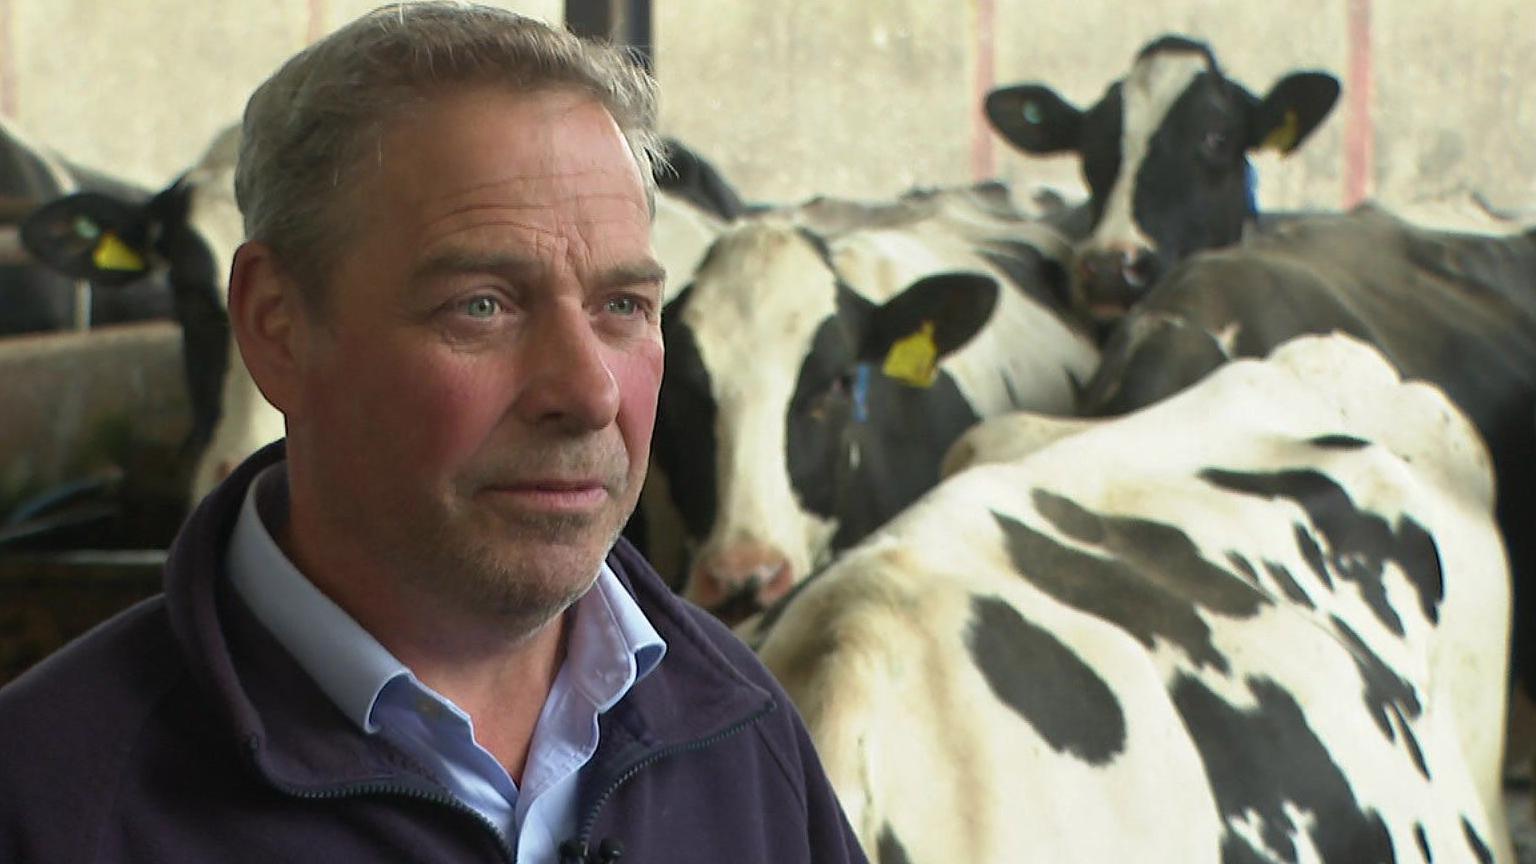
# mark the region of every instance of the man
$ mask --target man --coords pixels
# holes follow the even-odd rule
[[[191,515],[167,563],[166,593],[107,623],[0,692],[0,861],[282,861],[763,862],[863,860],[792,707],[755,659],[719,625],[673,597],[618,532],[638,499],[663,360],[658,321],[663,277],[648,240],[655,85],[612,52],[498,9],[424,3],[377,10],[297,55],[255,92],[247,109],[236,185],[249,239],[233,260],[229,306],[233,332],[254,379],[286,419],[287,439],[249,459]]]

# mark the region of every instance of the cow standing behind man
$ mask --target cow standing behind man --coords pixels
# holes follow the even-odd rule
[[[667,561],[689,597],[729,618],[769,604],[832,554],[865,536],[938,481],[939,459],[952,440],[981,417],[1019,408],[1066,413],[1098,359],[1091,337],[1066,311],[1061,288],[1065,240],[1045,227],[1019,218],[1000,219],[968,196],[929,195],[910,200],[884,216],[905,215],[864,231],[846,224],[830,241],[802,223],[810,221],[790,210],[737,221],[715,242],[695,276],[665,309],[666,367],[658,409],[653,465],[643,506],[652,525],[681,523],[687,546]],[[648,552],[667,575],[660,549]]]
[[[183,359],[193,423],[187,449],[197,457],[190,484],[193,505],[238,463],[261,446],[283,436],[282,419],[260,393],[230,342],[226,303],[229,261],[245,234],[234,196],[233,175],[240,134],[238,126],[221,130],[195,165],[145,203],[102,194],[76,194],[51,202],[34,213],[23,226],[23,237],[37,258],[66,275],[110,286],[124,278],[160,274],[171,284],[176,316],[183,330]],[[105,266],[103,250],[108,242],[126,245],[133,262]],[[103,295],[117,289],[102,287]]]
[[[75,165],[27,139],[21,131],[0,117],[0,205],[4,251],[0,265],[0,336],[168,318],[172,315],[172,298],[163,280],[138,278],[111,291],[92,291],[83,283],[62,276],[28,259],[13,237],[15,224],[40,203],[81,190],[110,194],[128,201],[143,202],[150,193],[127,182]]]
[[[1108,335],[1103,365],[1084,397],[1086,414],[1118,413],[1142,407],[1189,385],[1230,357],[1258,357],[1297,334],[1342,331],[1374,343],[1404,374],[1437,383],[1471,417],[1493,453],[1498,485],[1498,519],[1509,549],[1515,586],[1512,672],[1528,692],[1536,695],[1536,635],[1521,623],[1536,617],[1536,542],[1528,527],[1536,516],[1536,449],[1526,421],[1536,404],[1536,241],[1533,236],[1483,237],[1417,229],[1370,206],[1352,213],[1289,216],[1243,234],[1256,216],[1246,152],[1268,146],[1289,154],[1324,120],[1338,96],[1338,81],[1323,72],[1294,72],[1281,79],[1261,101],[1222,75],[1207,45],[1170,35],[1142,48],[1130,72],[1088,111],[1080,111],[1040,84],[999,87],[985,101],[989,120],[1012,144],[1029,153],[1078,152],[1091,192],[1092,234],[1080,245],[1073,300],[1093,314]]]
[[[1229,364],[1186,392],[1138,413],[1062,436],[1072,425],[1047,417],[1044,448],[1006,463],[983,465],[948,479],[764,617],[759,652],[803,713],[850,820],[871,856],[887,862],[1017,861],[1316,862],[1327,864],[1404,861],[1513,863],[1498,784],[1509,586],[1491,512],[1488,456],[1470,424],[1433,388],[1401,381],[1378,353],[1342,337],[1293,341],[1268,361]],[[1011,415],[978,426],[1029,424],[1028,415]]]
[[[1141,49],[1124,78],[1112,83],[1098,102],[1085,111],[1073,106],[1046,85],[1035,83],[999,87],[987,95],[984,109],[993,128],[1018,149],[1034,155],[1076,152],[1090,192],[1091,232],[1079,246],[1071,297],[1077,308],[1105,325],[1115,322],[1177,263],[1197,251],[1234,244],[1257,214],[1248,152],[1263,149],[1292,153],[1327,117],[1339,95],[1338,79],[1324,72],[1296,71],[1285,76],[1261,99],[1224,75],[1208,45],[1185,37],[1169,35],[1154,40]]]
[[[1509,551],[1514,591],[1511,672],[1527,694],[1536,693],[1536,636],[1529,625],[1536,617],[1536,536],[1530,529],[1536,517],[1536,443],[1529,420],[1536,408],[1536,229],[1499,236],[1437,231],[1415,227],[1378,208],[1366,205],[1350,213],[1299,217],[1255,235],[1237,247],[1196,256],[1172,271],[1119,327],[1105,348],[1103,365],[1085,391],[1085,413],[1118,414],[1150,405],[1191,385],[1230,359],[1262,356],[1297,335],[1344,332],[1373,344],[1406,376],[1436,384],[1471,419],[1490,450],[1496,475],[1498,521]],[[1531,742],[1511,741],[1512,756],[1529,758]]]

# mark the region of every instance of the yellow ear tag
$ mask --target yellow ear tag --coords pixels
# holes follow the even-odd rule
[[[1263,141],[1262,148],[1267,149],[1274,149],[1283,153],[1291,149],[1296,143],[1298,136],[1299,119],[1297,113],[1293,110],[1288,110],[1285,115],[1284,122],[1273,130]]]
[[[938,350],[933,337],[934,327],[933,322],[925,321],[919,331],[894,343],[887,355],[882,366],[882,374],[912,386],[926,388],[932,386],[937,376],[936,365]]]
[[[106,232],[93,251],[92,262],[99,270],[140,271],[147,269],[143,257],[122,241],[112,232]]]

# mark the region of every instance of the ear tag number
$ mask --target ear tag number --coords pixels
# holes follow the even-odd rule
[[[145,262],[140,255],[111,232],[106,232],[93,251],[92,260],[95,267],[102,270],[121,271],[141,271],[146,269]]]
[[[1293,147],[1297,141],[1299,128],[1299,119],[1297,113],[1293,110],[1288,110],[1285,115],[1284,122],[1268,134],[1263,143],[1264,148],[1273,149],[1283,152],[1287,151]]]
[[[938,351],[933,335],[935,327],[931,321],[925,321],[917,332],[894,343],[887,355],[882,366],[882,374],[911,386],[925,388],[931,387],[937,376],[936,364]]]

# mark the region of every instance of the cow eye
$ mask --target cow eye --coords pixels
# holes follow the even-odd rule
[[[809,406],[809,413],[811,418],[819,422],[827,420],[835,408],[847,402],[852,384],[852,375],[847,373],[832,377],[826,386],[811,402]]]
[[[1218,131],[1209,131],[1203,137],[1200,145],[1202,154],[1208,158],[1215,159],[1222,157],[1225,153],[1229,139],[1225,132]]]

